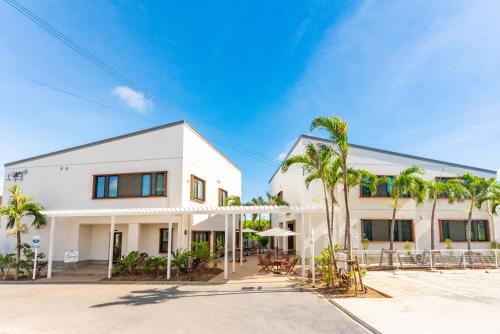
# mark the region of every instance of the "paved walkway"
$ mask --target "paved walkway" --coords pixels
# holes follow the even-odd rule
[[[367,333],[364,329],[326,301],[313,293],[299,289],[273,284],[235,284],[186,286],[166,285],[69,285],[0,285],[0,298],[7,306],[0,313],[0,333],[121,333],[228,333],[232,334],[239,333]]]
[[[483,270],[468,270],[466,271],[429,272],[423,271],[402,271],[396,274],[389,272],[369,272],[365,281],[367,285],[395,297],[386,299],[335,299],[335,301],[383,333],[461,333],[500,332],[500,272],[487,273]]]

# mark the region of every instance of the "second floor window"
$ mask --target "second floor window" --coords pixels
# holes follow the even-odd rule
[[[219,197],[218,205],[221,206],[225,206],[226,204],[226,200],[228,196],[228,192],[220,188],[219,187],[218,199]]]
[[[193,175],[191,177],[191,198],[192,200],[201,201],[205,201],[205,181]]]
[[[166,186],[167,172],[153,172],[149,173],[129,173],[110,175],[98,175],[94,176],[94,189],[93,198],[121,198],[144,197],[167,196]]]

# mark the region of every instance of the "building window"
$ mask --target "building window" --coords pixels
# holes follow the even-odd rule
[[[151,196],[151,192],[152,176],[151,174],[142,174],[141,190],[141,194],[143,197],[147,196]]]
[[[382,182],[377,185],[376,195],[372,196],[370,189],[366,186],[365,185],[361,185],[361,197],[390,197],[391,195],[392,185],[389,183]],[[394,176],[377,176],[380,177],[385,177],[391,179],[389,180],[394,180]]]
[[[467,241],[466,232],[467,220],[440,220],[441,241],[448,239],[459,242],[463,241]],[[489,241],[489,237],[488,222],[485,220],[472,220],[471,225],[471,241]]]
[[[191,198],[192,200],[201,201],[205,201],[205,181],[193,175],[191,177]]]
[[[168,234],[169,230],[165,228],[161,228],[160,231],[159,253],[167,253],[168,251]]]
[[[106,177],[104,176],[97,176],[95,182],[95,197],[98,198],[104,198],[105,196],[105,187]]]
[[[226,200],[228,196],[228,192],[220,188],[219,187],[218,194],[218,200],[219,206],[225,206],[226,204]]]
[[[108,191],[108,197],[112,198],[118,196],[118,176],[114,175],[113,176],[109,176]]]
[[[158,196],[165,196],[165,190],[166,186],[165,183],[165,174],[163,173],[156,173],[155,176],[155,195]]]
[[[367,239],[371,241],[390,241],[390,228],[391,220],[362,220],[363,239]],[[394,241],[413,241],[413,222],[410,220],[396,220],[394,227]]]
[[[93,198],[126,198],[137,197],[166,196],[166,182],[167,172],[153,172],[149,173],[128,173],[108,175],[98,175],[94,176],[94,189]]]

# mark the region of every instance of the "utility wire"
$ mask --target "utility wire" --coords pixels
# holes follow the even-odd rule
[[[99,58],[70,38],[52,26],[33,12],[15,0],[3,0],[9,5],[56,38],[100,69],[120,82],[144,94],[145,98],[157,105],[161,106],[168,112],[179,115],[183,118],[194,119],[191,115],[176,109],[169,105],[164,103],[149,93],[134,81]],[[261,162],[265,163],[264,161],[270,162],[275,165],[280,165],[280,161],[255,150],[253,148],[240,144],[236,146],[226,143],[227,146],[233,147],[233,149],[246,153]],[[194,120],[197,126],[214,135],[227,138],[225,135],[201,121]]]

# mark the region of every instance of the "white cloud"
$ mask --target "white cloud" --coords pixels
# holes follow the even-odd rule
[[[144,93],[136,91],[126,86],[117,86],[112,90],[112,94],[116,96],[123,102],[133,109],[139,112],[145,112],[153,103],[145,98]]]

